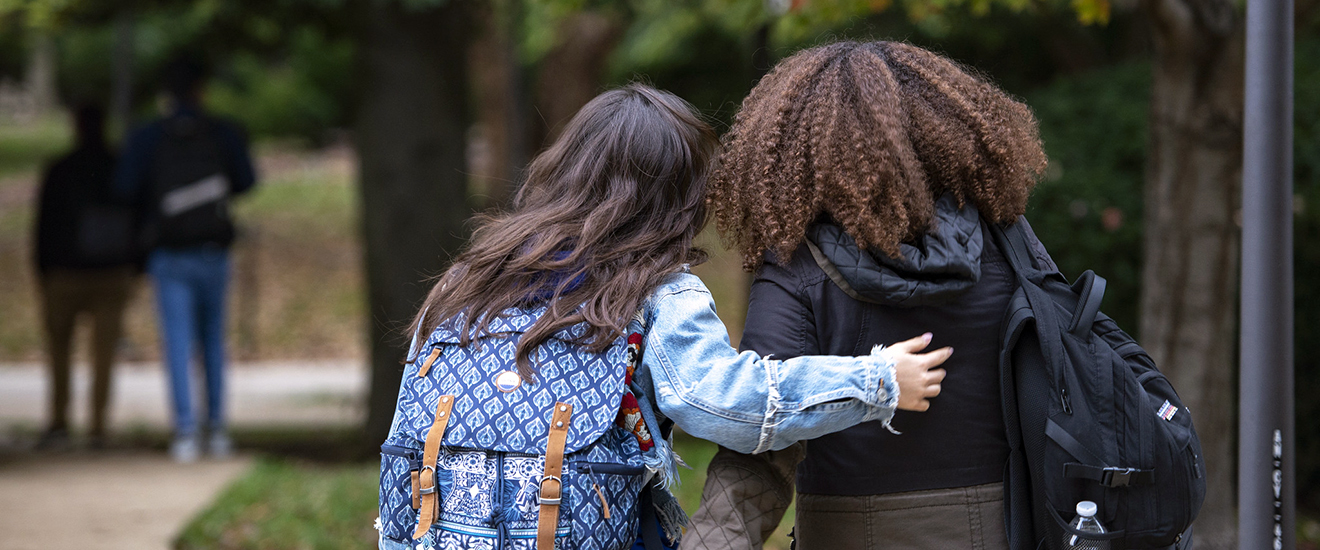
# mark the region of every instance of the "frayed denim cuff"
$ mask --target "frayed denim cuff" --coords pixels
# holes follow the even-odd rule
[[[867,357],[872,359],[877,368],[871,369],[867,375],[875,378],[867,380],[867,388],[872,390],[876,396],[876,401],[865,417],[865,421],[872,421],[879,420],[887,430],[897,435],[901,434],[890,425],[893,416],[899,401],[900,391],[896,378],[895,361],[883,352],[886,346],[876,345]]]

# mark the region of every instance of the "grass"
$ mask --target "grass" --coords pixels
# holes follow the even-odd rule
[[[376,534],[372,526],[377,514],[378,466],[375,462],[330,464],[299,458],[263,458],[245,475],[224,491],[213,504],[190,522],[175,541],[177,550],[351,550],[375,548]],[[716,451],[715,445],[680,433],[676,438],[676,450],[694,469],[680,471],[682,481],[677,490],[679,501],[690,514],[697,509],[705,477],[705,467]],[[238,434],[239,443],[251,443],[268,450],[277,450],[268,446],[279,439],[275,433]],[[788,546],[787,532],[792,522],[791,508],[786,520],[765,548],[776,550],[786,550]],[[329,434],[329,439],[339,438],[344,441],[345,434]],[[295,435],[295,439],[307,441],[308,437]]]
[[[331,465],[264,459],[221,494],[214,504],[191,522],[178,537],[175,547],[181,550],[202,549],[241,549],[264,550],[286,549],[345,550],[374,548],[376,537],[372,522],[376,514],[377,483],[376,466],[367,464]]]
[[[72,136],[66,120],[60,116],[52,116],[28,124],[0,123],[0,177],[26,172],[35,171],[43,159],[53,158],[60,152],[67,148]]]

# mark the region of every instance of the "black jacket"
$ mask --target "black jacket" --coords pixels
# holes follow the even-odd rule
[[[863,355],[874,345],[892,343],[933,332],[932,349],[951,345],[956,351],[944,366],[949,374],[927,413],[898,411],[891,424],[903,435],[893,435],[876,421],[807,442],[806,458],[798,470],[798,492],[814,494],[863,495],[976,485],[1001,481],[1008,454],[999,389],[998,356],[1004,312],[1016,284],[1003,253],[994,244],[974,207],[959,209],[951,198],[938,202],[936,229],[916,242],[902,245],[902,261],[860,249],[839,227],[823,222],[810,228],[807,243],[783,263],[770,259],[753,282],[742,348],[782,358],[811,354]]]
[[[121,253],[101,254],[88,248],[97,244],[96,239],[109,236],[97,234],[101,228],[92,224],[107,212],[115,216],[119,211],[130,212],[131,208],[116,204],[110,187],[116,165],[115,155],[108,148],[94,144],[84,144],[52,164],[43,175],[39,195],[35,232],[35,260],[39,273],[45,273],[54,268],[67,269],[84,269],[132,265],[137,259],[130,250]],[[123,222],[131,225],[124,229],[131,229],[132,219]],[[131,239],[133,235],[123,235],[123,239]],[[131,219],[131,213],[124,215]]]

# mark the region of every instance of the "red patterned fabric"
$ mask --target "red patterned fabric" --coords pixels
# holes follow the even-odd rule
[[[639,405],[631,390],[625,389],[616,421],[617,425],[632,432],[637,439],[641,451],[645,452],[654,446],[654,441],[642,418]],[[636,368],[640,360],[642,337],[640,333],[631,333],[628,338],[628,365],[626,369],[626,376],[625,387],[631,383]]]

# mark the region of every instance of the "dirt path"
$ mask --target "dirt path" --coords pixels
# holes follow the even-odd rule
[[[249,459],[241,458],[224,461],[203,461],[188,465],[174,464],[161,454],[134,453],[107,454],[27,455],[0,466],[0,550],[43,550],[52,548],[75,550],[166,550],[185,523],[214,499],[215,495],[248,468]]]

